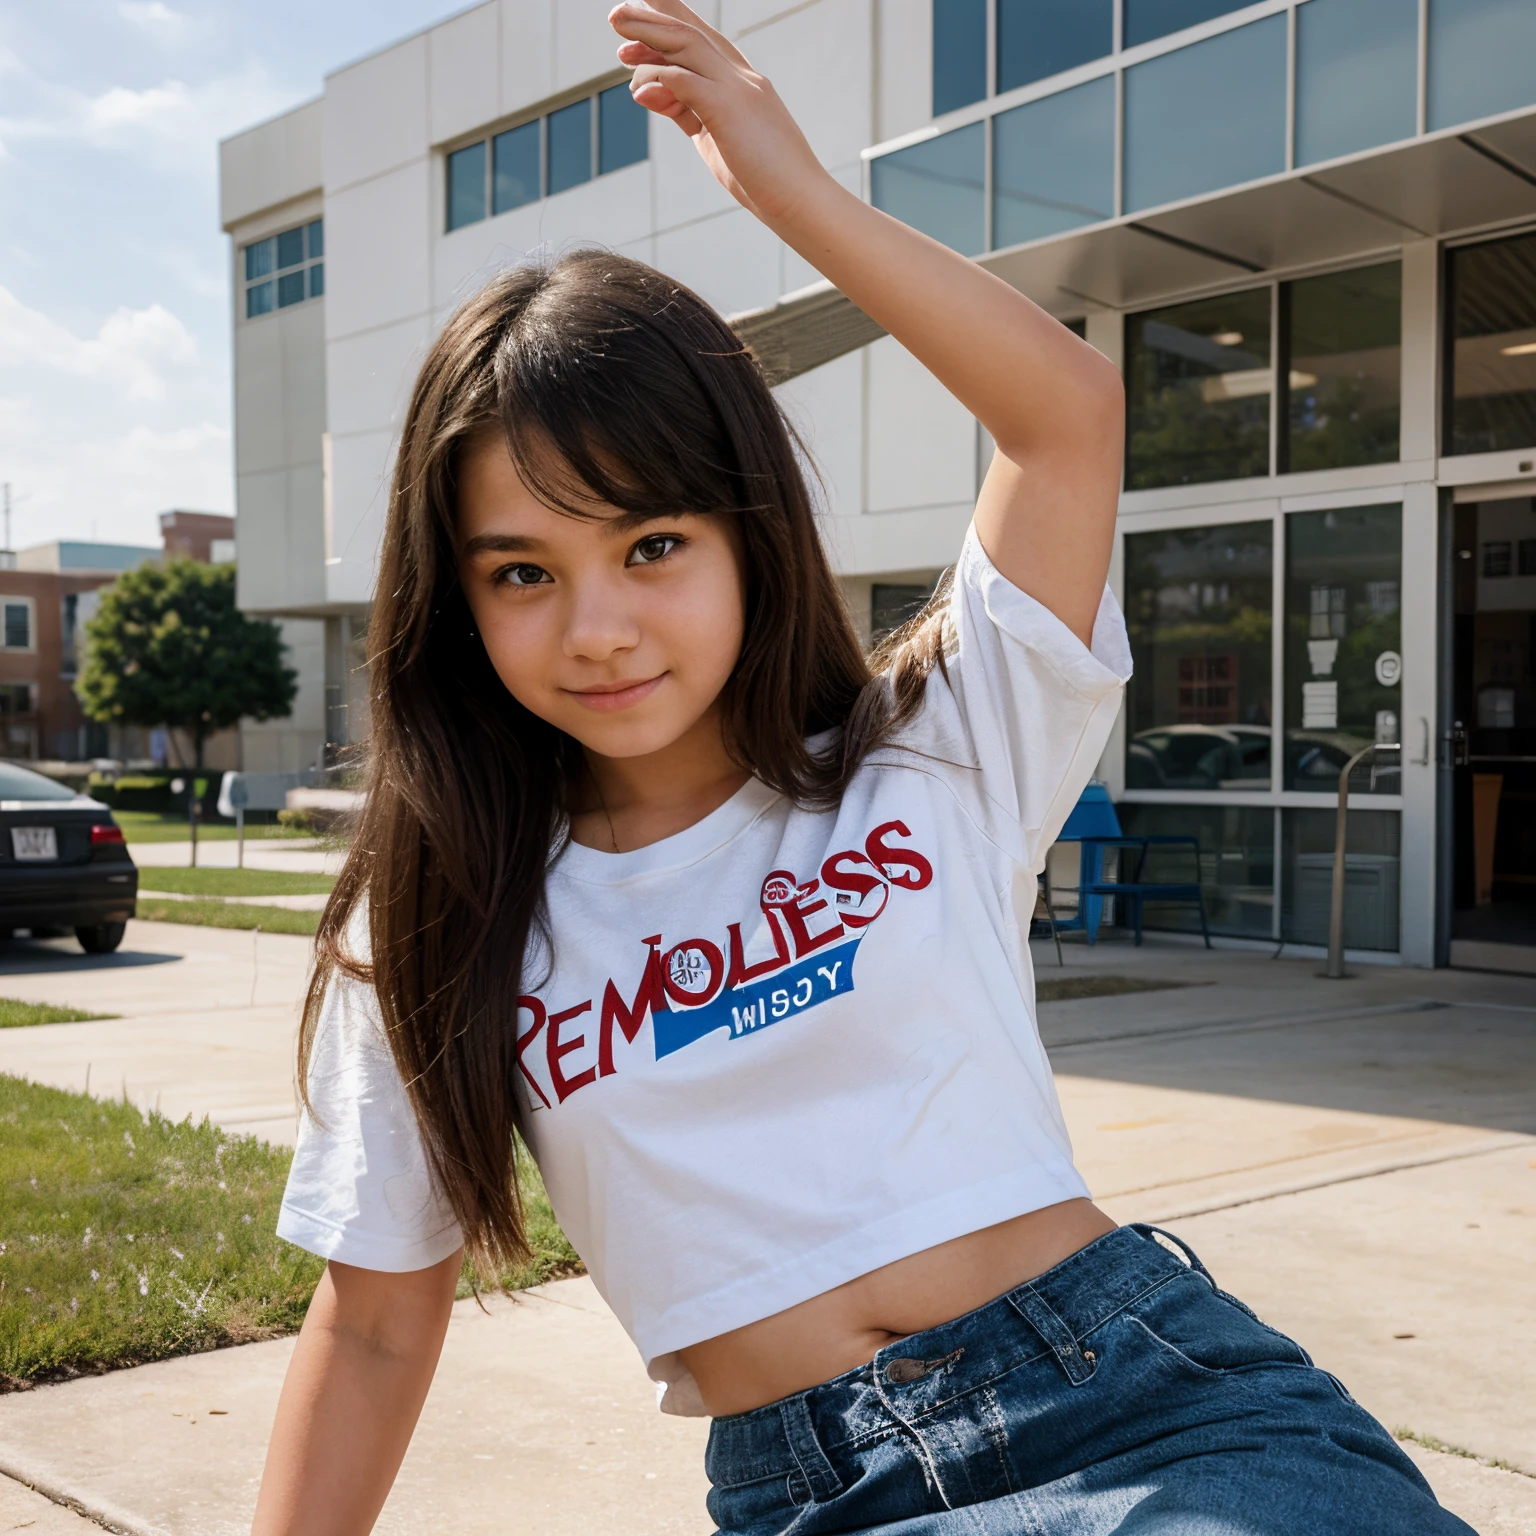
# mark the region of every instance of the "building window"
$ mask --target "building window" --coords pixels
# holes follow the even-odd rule
[[[246,245],[243,249],[243,265],[246,319],[250,319],[321,296],[324,292],[324,253],[323,220],[315,220]]]
[[[993,127],[993,248],[1004,248],[1113,217],[1115,94],[1113,77],[1107,76],[997,115]]]
[[[1124,46],[1132,47],[1244,8],[1251,0],[1124,0]]]
[[[34,686],[28,682],[0,684],[0,717],[9,717],[33,713],[32,691]]]
[[[1297,472],[1395,461],[1398,457],[1401,391],[1401,265],[1395,262],[1311,278],[1280,286],[1283,387],[1280,470]]]
[[[648,113],[634,101],[626,83],[596,93],[500,133],[447,154],[446,228],[450,231],[514,209],[648,159]]]
[[[1195,836],[1199,842],[1199,877],[1211,932],[1233,936],[1267,939],[1273,934],[1275,895],[1275,816],[1270,808],[1122,803],[1118,808],[1124,830],[1131,836]],[[1187,848],[1151,849],[1142,876],[1148,880],[1184,881],[1190,878],[1190,852]],[[1198,914],[1187,904],[1170,905],[1148,903],[1143,917],[1147,927],[1199,932]]]
[[[1395,952],[1399,947],[1400,816],[1397,812],[1358,810],[1349,813],[1346,835],[1344,945],[1350,949]],[[1281,936],[1288,942],[1325,946],[1328,942],[1337,815],[1332,809],[1313,809],[1287,809],[1281,812],[1283,901]]]
[[[1349,757],[1374,742],[1399,742],[1401,712],[1401,507],[1387,505],[1291,514],[1287,519],[1285,656],[1286,700],[1285,788],[1335,792],[1340,771]],[[1361,774],[1361,792],[1399,793],[1402,784],[1398,754],[1384,754]]]
[[[967,256],[980,254],[986,247],[985,168],[985,124],[977,122],[876,159],[871,166],[871,190],[873,205]]]
[[[1183,199],[1284,171],[1286,164],[1287,20],[1279,14],[1152,59],[1125,71],[1125,209],[1129,212]]]
[[[1297,9],[1295,133],[1295,160],[1298,165],[1310,164],[1414,136],[1417,119],[1419,0],[1311,0]]]
[[[987,95],[988,7],[990,0],[932,0],[932,112],[939,116],[982,99]]]
[[[910,583],[873,583],[871,589],[871,643],[876,644],[917,616],[933,595],[934,585]]]
[[[1129,687],[1126,783],[1130,789],[1227,790],[1271,787],[1273,527],[1268,520],[1126,535],[1125,542],[1126,611],[1135,667]]]
[[[30,600],[9,600],[3,604],[3,648],[9,650],[31,650],[33,646],[32,604]]]
[[[996,89],[1001,93],[1085,64],[1112,53],[1114,23],[1113,0],[997,0]]]
[[[1266,287],[1126,317],[1126,372],[1128,399],[1127,490],[1264,475],[1269,472],[1269,397],[1272,386],[1270,288]]]
[[[1452,454],[1501,451],[1536,446],[1536,233],[1454,249],[1448,253],[1448,365],[1445,452]]]
[[[1427,126],[1432,130],[1482,118],[1536,103],[1536,8],[1526,0],[1428,0],[1428,35]]]

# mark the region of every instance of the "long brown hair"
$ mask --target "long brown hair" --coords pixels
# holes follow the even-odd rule
[[[723,699],[727,748],[746,770],[800,804],[832,805],[867,750],[915,705],[936,646],[908,639],[884,680],[873,680],[821,545],[795,439],[750,352],[722,319],[688,289],[634,260],[589,250],[499,275],[452,316],[428,354],[413,390],[395,466],[368,642],[371,731],[369,788],[350,852],[322,918],[299,1044],[303,1085],[326,988],[340,975],[370,982],[436,1178],[482,1271],[492,1275],[526,1255],[515,1171],[516,1000],[543,921],[544,872],[563,835],[569,795],[583,762],[578,744],[516,702],[493,671],[458,582],[455,525],[458,474],[468,445],[496,431],[534,494],[569,515],[696,512],[735,517],[745,552],[746,638]],[[347,935],[366,899],[367,955]],[[806,739],[837,726],[829,747],[814,752]]]

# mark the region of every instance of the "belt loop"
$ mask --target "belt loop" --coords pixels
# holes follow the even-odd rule
[[[1174,1234],[1163,1229],[1148,1224],[1136,1223],[1132,1228],[1148,1240],[1153,1242],[1158,1237],[1162,1237],[1175,1246],[1185,1257],[1190,1268],[1205,1279],[1214,1289],[1218,1289],[1213,1277],[1193,1250],[1180,1238]]]
[[[814,1429],[805,1395],[799,1394],[783,1401],[780,1406],[780,1413],[787,1441],[800,1472],[806,1481],[816,1502],[822,1502],[835,1497],[843,1491],[843,1486],[821,1446]]]
[[[1073,1386],[1082,1385],[1093,1376],[1098,1361],[1086,1357],[1068,1326],[1032,1286],[1028,1284],[1009,1294],[1008,1300],[1034,1328],[1054,1355]]]

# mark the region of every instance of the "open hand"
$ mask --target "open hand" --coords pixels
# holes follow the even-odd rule
[[[748,209],[774,228],[791,217],[810,191],[829,179],[770,82],[754,70],[738,49],[679,0],[626,0],[610,13],[609,22],[626,41],[617,49],[620,61],[635,69],[630,88],[636,102],[658,115],[672,119],[689,136],[718,182]]]

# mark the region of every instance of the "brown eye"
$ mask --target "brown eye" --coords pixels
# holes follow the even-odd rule
[[[684,541],[680,536],[668,534],[659,534],[646,537],[635,544],[630,553],[629,564],[651,564],[661,560]]]
[[[521,564],[507,567],[498,573],[498,580],[511,586],[532,586],[547,583],[550,579],[549,574],[540,567],[530,564]]]

